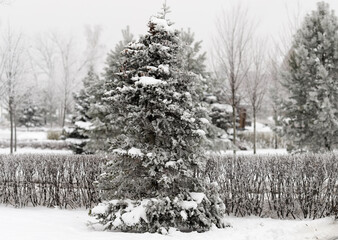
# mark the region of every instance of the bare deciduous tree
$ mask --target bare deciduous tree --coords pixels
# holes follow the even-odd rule
[[[105,54],[102,54],[102,53],[106,46],[101,43],[102,33],[102,27],[99,25],[90,26],[92,25],[87,25],[85,26],[86,48],[85,55],[84,59],[85,59],[84,63],[88,66],[92,66],[94,70],[97,66],[100,62],[103,55],[105,58]]]
[[[23,37],[21,33],[17,34],[12,31],[9,26],[2,37],[2,41],[0,53],[1,53],[1,68],[0,89],[2,89],[2,99],[5,104],[7,110],[9,114],[10,126],[10,152],[12,155],[14,148],[16,151],[16,114],[17,106],[22,99],[24,92],[22,77],[25,71],[25,50],[23,42]]]
[[[277,149],[278,147],[278,136],[277,131],[280,124],[279,120],[280,114],[280,105],[279,100],[284,96],[286,95],[285,91],[282,86],[280,80],[280,73],[282,66],[281,60],[277,58],[280,53],[280,50],[277,46],[274,50],[269,53],[268,77],[269,85],[268,94],[270,102],[271,110],[272,110],[273,126],[272,128],[274,133],[274,148]]]
[[[252,116],[253,122],[253,153],[256,154],[256,126],[257,114],[260,109],[262,105],[263,100],[267,90],[266,84],[267,82],[266,53],[265,49],[266,41],[258,41],[251,47],[252,55],[252,64],[250,70],[245,80],[245,89],[246,95],[252,111],[253,117]]]
[[[75,44],[75,40],[71,37],[67,38],[63,38],[56,34],[52,34],[52,39],[56,46],[60,60],[60,66],[62,75],[61,77],[60,86],[62,99],[61,106],[61,126],[64,127],[65,125],[66,114],[71,105],[72,101],[72,94],[79,86],[81,84],[80,77],[84,70],[88,69],[89,66],[94,66],[99,56],[100,43],[101,33],[101,27],[97,26],[92,28],[87,26],[86,31],[87,47],[84,56],[82,57],[76,54]]]
[[[49,123],[52,128],[54,121],[53,116],[58,106],[57,103],[57,66],[58,68],[57,61],[58,61],[56,52],[56,48],[49,36],[45,35],[41,35],[36,38],[36,42],[35,46],[31,49],[30,54],[30,63],[33,75],[35,80],[39,87],[40,95],[40,101],[43,107],[44,111],[44,116],[43,116],[45,124]]]
[[[64,127],[65,125],[66,114],[68,109],[69,109],[72,98],[71,94],[75,85],[76,85],[75,81],[77,76],[75,75],[82,69],[75,69],[77,60],[74,56],[74,40],[71,36],[67,39],[63,38],[56,34],[52,34],[52,39],[56,46],[60,59],[60,68],[62,76],[60,78],[60,82],[61,102],[60,114],[61,118],[61,126]]]
[[[45,123],[49,122],[52,128],[56,110],[59,109],[58,113],[59,122],[62,127],[65,125],[66,115],[67,111],[72,107],[73,102],[72,93],[77,91],[80,87],[81,82],[80,80],[84,72],[90,66],[97,68],[102,59],[99,59],[105,54],[101,54],[105,46],[101,44],[102,28],[98,25],[93,26],[87,25],[85,29],[86,46],[82,46],[78,40],[71,36],[67,36],[54,32],[46,33],[38,37],[36,41],[36,46],[30,51],[31,59],[31,66],[35,80],[40,83],[42,87],[41,92],[43,93],[40,101],[43,103],[46,110],[45,117]]]
[[[292,4],[296,4],[296,6],[291,6],[286,3],[285,4],[285,9],[287,18],[287,22],[285,22],[282,28],[281,32],[282,33],[275,37],[278,37],[274,39],[273,39],[275,43],[275,49],[272,50],[275,52],[277,58],[283,57],[283,58],[287,57],[289,53],[292,46],[292,40],[294,35],[299,28],[300,27],[302,18],[301,17],[303,14],[302,6],[299,0],[298,0],[291,3]]]
[[[248,72],[250,67],[247,57],[248,50],[253,33],[255,24],[253,20],[248,17],[248,11],[240,5],[232,8],[227,12],[223,12],[222,16],[217,19],[216,28],[217,26],[217,34],[214,40],[214,55],[217,61],[217,70],[221,75],[224,82],[227,86],[228,91],[230,92],[228,98],[232,108],[233,114],[232,118],[233,134],[234,154],[236,154],[236,111],[240,100],[239,91],[240,87]]]

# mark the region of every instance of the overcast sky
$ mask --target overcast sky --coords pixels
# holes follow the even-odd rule
[[[132,32],[138,35],[146,32],[146,28],[147,22],[150,16],[157,13],[160,10],[163,0],[11,0],[10,5],[0,5],[0,19],[2,25],[9,23],[13,27],[33,36],[35,32],[52,31],[56,30],[65,32],[66,34],[70,32],[78,34],[83,34],[83,25],[88,24],[98,24],[103,26],[105,34],[105,44],[109,47],[114,46],[121,38],[120,30],[127,25],[130,25]],[[167,0],[168,5],[171,7],[172,12],[168,17],[177,24],[174,25],[179,29],[190,27],[192,31],[196,33],[196,39],[204,41],[204,47],[206,51],[211,47],[216,16],[221,14],[223,8],[225,12],[229,5],[239,2],[248,7],[250,14],[258,20],[260,24],[259,32],[263,35],[272,36],[279,36],[282,32],[283,25],[287,24],[288,15],[298,12],[297,7],[297,1],[301,7],[302,14],[310,11],[316,8],[316,0],[205,0]],[[338,0],[325,1],[330,3],[331,8],[338,12]]]

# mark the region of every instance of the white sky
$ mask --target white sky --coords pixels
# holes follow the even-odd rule
[[[132,32],[137,35],[145,33],[147,29],[146,26],[150,16],[158,12],[162,5],[163,0],[11,0],[12,4],[0,6],[0,19],[2,25],[10,23],[11,27],[22,31],[30,35],[39,32],[59,30],[66,33],[79,34],[83,34],[83,24],[98,24],[103,26],[105,37],[105,44],[110,48],[114,46],[121,38],[120,30],[129,24]],[[216,16],[221,14],[222,8],[226,10],[229,5],[239,2],[248,7],[250,14],[256,18],[260,24],[260,31],[261,35],[277,36],[283,33],[283,25],[287,24],[288,14],[292,14],[298,11],[296,7],[298,2],[302,9],[301,12],[306,13],[316,8],[316,0],[205,0],[167,0],[168,5],[171,7],[172,12],[168,18],[175,22],[176,29],[186,28],[190,27],[192,31],[196,33],[196,40],[203,40],[205,51],[211,48]],[[338,0],[329,0],[330,7],[338,12]]]

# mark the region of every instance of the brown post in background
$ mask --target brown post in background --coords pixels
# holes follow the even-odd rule
[[[239,118],[240,116],[239,122],[240,120],[239,124],[239,128],[241,129],[244,129],[245,128],[246,118],[246,109],[242,107],[243,108],[239,108],[239,113],[240,111]]]

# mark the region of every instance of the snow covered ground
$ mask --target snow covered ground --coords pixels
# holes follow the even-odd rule
[[[74,153],[70,150],[61,150],[45,149],[27,148],[18,148],[16,153],[14,154],[72,154]],[[0,154],[8,154],[10,153],[10,149],[8,148],[0,148]]]
[[[173,232],[165,236],[157,234],[144,234],[113,232],[102,231],[101,226],[94,224],[87,224],[96,220],[87,215],[88,210],[70,210],[50,209],[41,207],[35,208],[30,207],[21,209],[0,205],[0,239],[9,240],[111,240],[159,240],[164,239],[199,240],[210,239],[215,240],[219,239],[240,240],[298,240],[309,239],[332,240],[338,239],[338,222],[332,218],[328,218],[315,220],[281,220],[263,219],[256,217],[239,218],[235,217],[226,217],[225,221],[232,226],[224,229],[214,229],[205,233],[189,233]]]
[[[20,127],[17,131],[17,139],[20,140],[46,140],[47,138],[47,131],[28,131],[25,129],[21,129]],[[8,129],[0,129],[0,139],[10,139],[10,130]]]
[[[30,129],[28,132],[26,128],[18,128],[17,135],[18,142],[19,141],[30,143],[40,143],[57,142],[54,140],[47,140],[47,135],[48,129],[40,128],[42,129]],[[72,154],[72,151],[68,150],[44,149],[28,147],[21,148],[19,145],[16,154],[25,154],[29,153],[36,154]],[[2,140],[9,141],[10,137],[10,130],[8,129],[0,129],[0,140]],[[0,154],[9,154],[11,149],[7,148],[0,148]],[[60,131],[60,129],[52,129],[52,131]],[[28,146],[30,146],[29,143]]]
[[[272,132],[272,129],[268,126],[264,124],[257,122],[256,125],[256,131],[259,132]],[[251,126],[247,126],[246,129],[247,131],[252,132],[254,131],[253,124]]]
[[[289,153],[285,150],[287,149],[257,149],[257,154],[260,155],[268,155],[283,154],[287,154]],[[235,154],[240,155],[251,155],[253,154],[253,150],[239,150],[235,152],[237,153]],[[226,151],[220,151],[220,154],[227,154],[225,155],[233,154],[233,150],[228,150]]]

